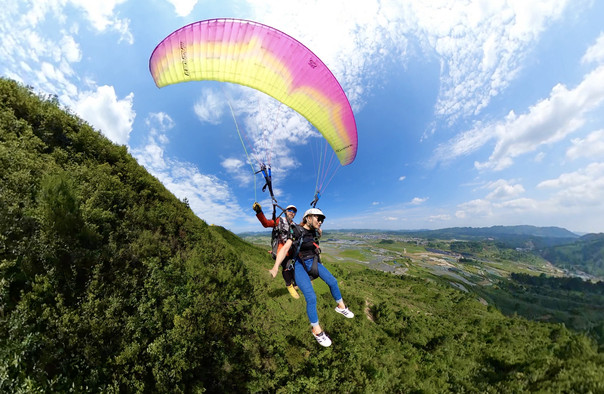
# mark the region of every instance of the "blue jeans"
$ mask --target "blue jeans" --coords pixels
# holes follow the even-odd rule
[[[317,309],[317,298],[309,276],[306,269],[303,267],[303,263],[310,271],[313,259],[311,258],[302,262],[300,258],[298,257],[295,262],[295,281],[305,298],[307,313],[311,326],[315,326],[319,324]],[[342,299],[337,280],[321,263],[318,263],[318,268],[319,276],[329,287],[334,300],[338,303],[342,301]]]

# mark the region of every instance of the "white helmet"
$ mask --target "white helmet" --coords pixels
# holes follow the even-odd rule
[[[303,219],[304,221],[306,217],[310,215],[313,215],[322,216],[324,221],[325,217],[325,216],[320,209],[316,208],[309,208],[304,214]]]
[[[285,210],[288,211],[286,210],[292,209],[296,211],[297,213],[297,208],[293,205],[288,205]]]

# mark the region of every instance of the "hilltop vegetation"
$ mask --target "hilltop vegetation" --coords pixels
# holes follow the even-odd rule
[[[584,236],[572,243],[545,248],[540,254],[553,264],[562,268],[572,271],[581,271],[595,276],[604,277],[604,234],[589,234]]]
[[[237,251],[221,233],[197,218],[186,205],[175,198],[128,154],[125,147],[115,146],[79,119],[59,109],[53,100],[41,100],[28,90],[6,80],[0,80],[0,253],[0,391],[11,392],[101,391],[171,391],[186,387],[231,391],[247,380],[248,354],[253,354],[253,346],[244,345],[239,338],[247,335],[248,314],[243,312],[256,300],[246,269],[238,255],[247,249],[242,244]]]
[[[333,312],[333,301],[324,283],[315,281],[321,322],[335,343],[330,349],[319,348],[310,334],[303,300],[293,300],[279,278],[273,281],[265,270],[273,264],[267,253],[219,227],[209,226],[137,164],[124,147],[113,145],[83,121],[59,108],[53,98],[42,98],[13,82],[0,79],[0,306],[0,391],[13,392],[310,392],[465,392],[598,392],[603,390],[604,358],[594,342],[559,325],[506,317],[492,307],[484,306],[468,294],[426,278],[390,275],[347,262],[324,261],[336,277],[355,319],[348,320]]]

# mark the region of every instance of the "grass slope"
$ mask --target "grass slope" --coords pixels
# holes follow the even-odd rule
[[[68,391],[119,392],[397,392],[444,391],[499,392],[557,391],[594,392],[603,391],[604,360],[594,343],[560,325],[534,323],[518,318],[508,318],[459,291],[427,279],[394,276],[370,270],[356,264],[324,261],[340,282],[342,293],[357,317],[349,321],[333,311],[334,303],[325,284],[315,280],[320,320],[335,343],[328,349],[319,348],[310,333],[303,299],[291,299],[280,278],[272,279],[266,271],[273,263],[267,253],[219,227],[207,226],[132,159],[124,147],[116,147],[79,119],[59,109],[54,99],[43,99],[16,83],[1,79],[0,84],[0,224],[0,390],[10,392],[64,392]]]

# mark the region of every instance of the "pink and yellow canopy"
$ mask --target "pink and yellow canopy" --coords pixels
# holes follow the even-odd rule
[[[196,22],[178,29],[163,40],[154,50],[149,61],[150,70],[156,85],[160,87],[181,82],[196,80],[211,80],[236,83],[262,91],[290,107],[305,117],[325,138],[333,149],[342,165],[350,164],[356,156],[358,140],[355,119],[349,102],[342,88],[334,76],[321,60],[302,44],[288,35],[268,26],[250,21],[231,19],[212,19]]]

